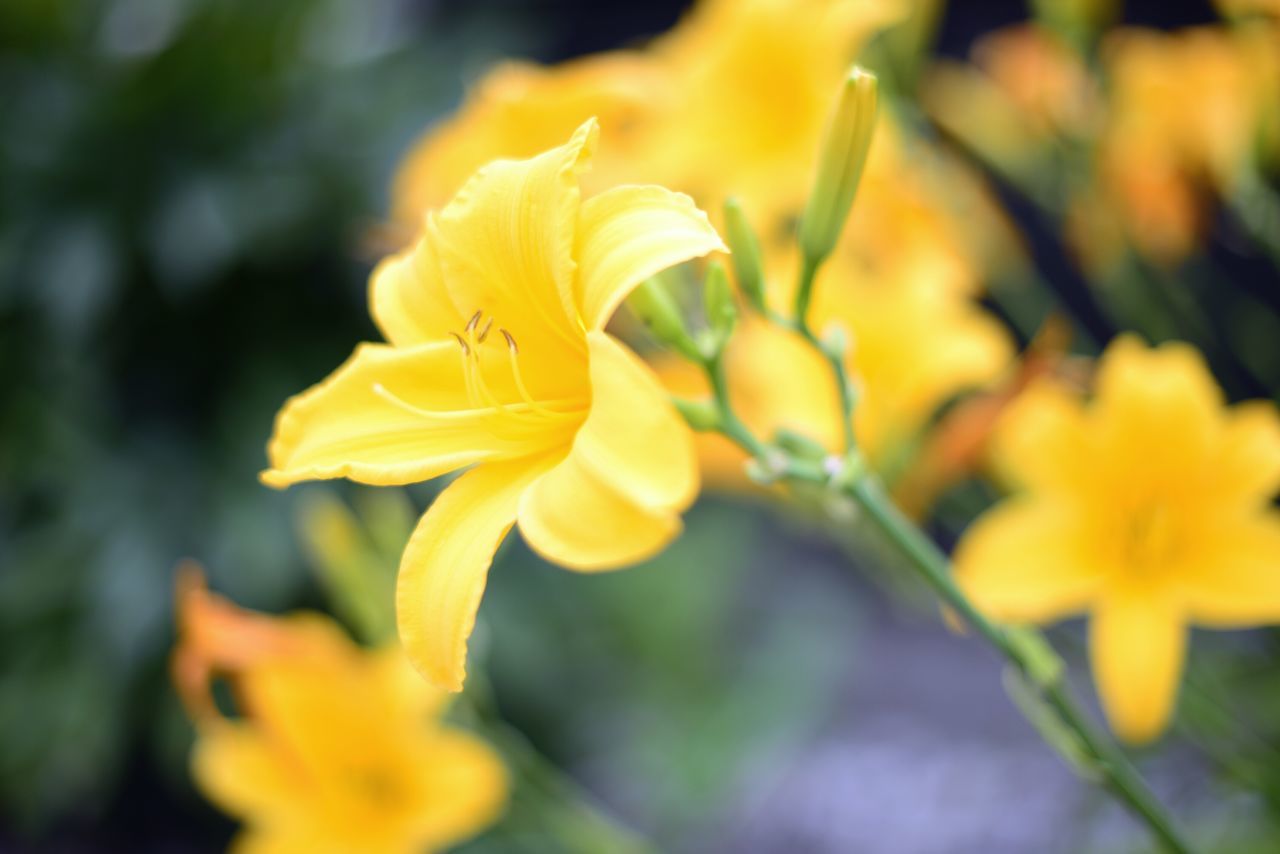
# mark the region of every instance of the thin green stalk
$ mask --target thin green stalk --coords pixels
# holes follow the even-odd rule
[[[802,253],[801,267],[794,298],[792,325],[797,331],[808,329],[808,316],[816,274],[821,262]]]
[[[979,634],[1025,675],[1034,677],[1032,666],[1021,647],[1011,641],[1007,632],[987,619],[952,581],[948,559],[926,535],[897,509],[872,476],[866,476],[854,483],[849,493],[883,534],[899,548],[943,602],[956,611]],[[1171,852],[1191,852],[1191,848],[1176,829],[1172,820],[1122,751],[1090,721],[1073,698],[1064,680],[1056,679],[1044,686],[1045,699],[1069,729],[1073,731],[1102,775],[1105,786],[1135,814],[1144,821],[1154,836]]]
[[[814,283],[821,261],[804,256],[797,285],[793,316],[790,320],[773,313],[769,313],[770,320],[791,330],[803,338],[822,355],[831,369],[836,383],[842,417],[844,447],[846,451],[852,451],[856,441],[853,430],[852,416],[854,408],[853,387],[847,370],[843,348],[832,347],[821,341],[811,328],[808,317]]]
[[[749,431],[734,412],[729,399],[723,366],[718,358],[703,362],[719,411],[718,431],[739,445],[780,480],[835,490],[855,502],[933,591],[936,595],[1006,659],[1009,665],[1039,689],[1044,700],[1071,736],[1103,787],[1143,822],[1155,839],[1171,854],[1190,854],[1193,850],[1124,753],[1090,721],[1073,699],[1060,673],[1046,677],[1042,651],[986,618],[954,583],[948,560],[931,539],[893,505],[875,476],[866,471],[853,448],[837,467],[820,466],[795,459],[781,449],[763,443]]]

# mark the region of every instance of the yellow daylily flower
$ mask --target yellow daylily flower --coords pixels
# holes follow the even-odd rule
[[[1102,705],[1116,734],[1131,742],[1148,742],[1163,731],[1173,711],[1191,623],[1211,628],[1236,628],[1280,621],[1280,514],[1269,502],[1280,486],[1280,416],[1272,403],[1254,402],[1228,408],[1201,355],[1188,345],[1173,343],[1150,349],[1130,335],[1113,341],[1100,362],[1094,399],[1089,403],[1060,382],[1045,380],[1031,387],[1003,418],[994,440],[994,461],[1024,489],[981,516],[965,534],[955,553],[956,579],[976,604],[997,620],[1043,624],[1084,612],[1090,613],[1090,656]]]
[[[506,770],[496,753],[479,738],[439,722],[448,695],[422,681],[397,646],[365,651],[353,645],[331,621],[317,614],[275,618],[242,610],[206,590],[197,569],[185,568],[179,582],[179,643],[174,656],[175,674],[203,674],[204,684],[178,681],[198,729],[191,770],[198,786],[215,804],[247,825],[233,844],[233,851],[285,854],[356,851],[395,854],[447,849],[492,825],[504,807],[508,789]],[[230,679],[241,717],[225,719],[211,703],[208,680],[215,674]]]
[[[435,684],[457,691],[464,680],[466,647],[494,551],[515,522],[531,547],[552,562],[580,570],[606,569],[640,561],[662,549],[680,530],[680,514],[695,498],[699,481],[690,433],[648,367],[603,329],[616,308],[636,285],[667,267],[725,248],[718,235],[688,197],[654,186],[622,186],[582,200],[577,179],[593,149],[598,127],[593,119],[578,129],[568,143],[526,161],[497,161],[480,170],[444,209],[430,216],[416,246],[380,265],[370,280],[370,310],[389,343],[364,345],[329,379],[289,401],[278,416],[263,481],[278,488],[306,479],[344,477],[370,484],[407,484],[474,465],[441,494],[418,525],[405,550],[398,579],[397,606],[400,635],[412,660]]]
[[[1264,34],[1235,32],[1223,27],[1197,27],[1170,33],[1135,28],[1117,31],[1105,41],[1103,53],[1110,86],[1108,118],[1100,143],[1100,177],[1107,199],[1119,210],[1130,240],[1150,259],[1166,264],[1177,263],[1194,250],[1207,223],[1207,188],[1229,194],[1241,169],[1252,161],[1252,147],[1266,113],[1273,110],[1280,80],[1280,30]]]
[[[660,70],[650,58],[636,51],[618,51],[595,55],[549,67],[518,61],[504,62],[487,73],[469,93],[460,111],[427,131],[415,144],[397,171],[391,189],[393,219],[412,235],[418,231],[426,212],[443,207],[478,168],[498,158],[529,158],[564,141],[588,118],[597,117],[604,142],[602,155],[593,163],[592,186],[602,189],[621,183],[635,182],[647,178],[637,163],[643,159],[644,133],[661,100]]]

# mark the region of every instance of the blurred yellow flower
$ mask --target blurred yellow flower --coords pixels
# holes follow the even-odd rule
[[[767,241],[800,214],[816,168],[819,144],[833,97],[858,51],[872,35],[905,15],[907,3],[887,0],[702,0],[678,26],[650,48],[667,70],[668,91],[651,139],[652,169],[660,182],[692,194],[708,210],[719,210],[728,195],[738,196]]]
[[[444,206],[476,170],[494,159],[530,157],[558,145],[588,118],[598,118],[604,149],[593,164],[591,182],[596,189],[646,179],[638,164],[643,158],[643,135],[660,102],[659,68],[644,54],[621,51],[596,55],[550,67],[512,61],[496,66],[471,90],[459,112],[425,132],[401,165],[392,184],[392,218],[412,236],[418,231],[427,212]]]
[[[864,175],[834,262],[845,267],[840,279],[929,282],[947,292],[977,296],[991,274],[1019,263],[1023,253],[1014,229],[987,190],[970,172],[933,145],[897,124],[887,112],[882,113]]]
[[[1167,344],[1151,350],[1129,335],[1115,340],[1101,360],[1092,404],[1057,381],[1038,382],[1006,413],[994,439],[994,462],[1024,490],[999,504],[969,527],[955,554],[956,576],[966,593],[994,618],[1010,622],[1044,623],[1084,612],[1090,612],[1090,650],[1095,679],[1105,712],[1118,735],[1134,743],[1158,737],[1171,715],[1183,666],[1189,623],[1215,628],[1240,628],[1280,620],[1280,513],[1270,503],[1280,484],[1280,416],[1270,402],[1255,402],[1229,408],[1200,355],[1186,344]]]
[[[973,50],[973,65],[942,61],[932,70],[923,100],[932,117],[1002,171],[1047,200],[1062,192],[1044,177],[1062,173],[1063,143],[1091,145],[1094,174],[1071,182],[1066,214],[1068,238],[1087,264],[1100,274],[1121,257],[1127,243],[1149,260],[1165,265],[1177,264],[1197,248],[1207,224],[1212,193],[1228,197],[1256,161],[1255,146],[1276,133],[1276,103],[1280,101],[1280,26],[1260,22],[1249,26],[1201,26],[1170,32],[1137,28],[1118,29],[1105,36],[1100,51],[1103,86],[1095,80],[1078,54],[1056,35],[1034,24],[1009,27],[982,38]]]
[[[906,3],[893,0],[701,0],[678,26],[642,50],[599,54],[549,68],[510,62],[492,70],[471,93],[457,115],[426,133],[403,163],[392,188],[395,221],[415,229],[425,211],[443,204],[471,172],[493,158],[529,156],[561,140],[588,117],[599,116],[607,157],[592,184],[600,189],[625,182],[650,181],[692,194],[705,209],[717,211],[729,193],[742,196],[765,231],[780,226],[800,213],[816,161],[817,146],[832,97],[858,49],[871,35],[904,15]]]
[[[1060,137],[1082,137],[1096,133],[1100,94],[1081,57],[1057,36],[1037,25],[1028,23],[1003,28],[978,39],[972,51],[972,65],[940,59],[931,70],[922,98],[930,114],[943,126],[1000,168],[1025,177],[1037,164],[1044,147]]]
[[[1212,25],[1169,33],[1138,29],[1118,30],[1105,41],[1103,55],[1109,82],[1109,110],[1101,142],[1100,175],[1109,197],[1122,213],[1131,240],[1148,258],[1165,263],[1176,263],[1193,250],[1205,225],[1206,192],[1210,187],[1229,195],[1241,170],[1253,161],[1252,149],[1266,112],[1274,111],[1280,83],[1280,30],[1246,33]]]
[[[217,805],[246,824],[232,849],[247,852],[416,852],[447,848],[476,834],[496,821],[506,801],[507,774],[497,754],[479,738],[440,723],[447,695],[423,682],[396,645],[371,652],[354,646],[335,625],[319,614],[274,618],[242,610],[206,590],[197,568],[185,567],[179,577],[179,643],[174,655],[175,673],[203,674],[204,682],[178,681],[198,728],[191,769],[198,787]],[[213,707],[208,680],[215,673],[231,680],[241,717],[224,718]]]
[[[1241,17],[1251,15],[1260,15],[1280,18],[1280,0],[1215,0],[1214,5],[1222,15],[1230,17]]]
[[[691,199],[655,186],[622,186],[582,200],[577,179],[593,149],[598,126],[590,120],[567,143],[526,161],[496,161],[478,172],[443,210],[430,216],[418,244],[376,269],[369,288],[372,314],[390,344],[366,344],[329,379],[289,401],[278,416],[263,481],[279,488],[305,479],[342,477],[377,485],[407,484],[475,465],[446,488],[417,526],[402,557],[397,593],[398,623],[409,656],[434,683],[459,690],[465,675],[466,648],[493,554],[515,522],[532,548],[555,563],[581,570],[612,568],[644,559],[662,549],[680,530],[680,514],[694,499],[699,482],[690,433],[649,368],[603,329],[615,309],[634,287],[665,268],[725,247]]]

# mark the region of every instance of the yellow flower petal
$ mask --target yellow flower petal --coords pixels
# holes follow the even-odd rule
[[[460,691],[465,675],[467,638],[471,635],[493,554],[516,520],[521,494],[554,462],[543,457],[482,465],[462,475],[436,499],[417,526],[402,556],[397,586],[397,615],[400,636],[410,660],[433,683],[449,691]]]
[[[583,202],[578,235],[577,257],[580,264],[576,289],[577,304],[586,327],[592,330],[603,328],[617,307],[636,286],[662,270],[715,251],[728,251],[705,215],[688,196],[656,186],[621,186],[595,196]]]
[[[673,512],[646,510],[624,497],[617,488],[586,465],[581,455],[573,453],[536,483],[524,496],[519,507],[520,532],[532,548],[551,562],[576,570],[587,571],[616,568],[641,561],[659,552],[680,532],[680,517]]]
[[[451,333],[460,331],[466,322],[453,305],[446,288],[430,230],[427,230],[413,247],[380,263],[370,278],[369,295],[370,313],[388,342],[400,347],[436,341],[448,341]]]
[[[420,801],[414,810],[412,837],[431,852],[449,848],[481,831],[496,821],[505,806],[509,784],[507,771],[493,748],[479,738],[459,730],[441,730],[423,745],[422,761],[418,763]]]
[[[692,502],[698,490],[698,472],[691,432],[677,414],[654,374],[633,354],[605,332],[588,332],[593,398],[591,411],[576,437],[570,456],[532,487],[521,502],[519,527],[531,546],[552,561],[577,569],[605,569],[639,561],[660,550],[680,529],[677,513]]]
[[[191,764],[192,776],[201,791],[228,813],[246,819],[267,816],[276,818],[294,811],[298,800],[296,777],[264,734],[255,729],[235,723],[220,721],[201,728],[193,749]]]
[[[577,434],[573,448],[581,463],[632,501],[649,509],[684,510],[695,499],[699,484],[691,430],[681,418],[651,369],[618,341],[605,332],[589,332],[590,372],[593,398],[590,412]]]
[[[1207,461],[1221,430],[1224,397],[1199,352],[1187,344],[1172,342],[1148,349],[1136,336],[1125,334],[1109,345],[1099,364],[1096,399],[1093,408],[1098,420],[1093,428],[1102,452],[1112,459],[1128,459],[1128,465],[1112,474],[1125,482],[1139,476],[1159,478],[1161,472],[1184,473]]]
[[[1051,490],[1079,482],[1086,449],[1084,413],[1078,394],[1056,380],[1044,379],[1034,383],[1019,395],[1000,418],[993,439],[992,458],[1006,478],[1036,489]]]
[[[496,416],[492,408],[478,408],[466,391],[458,345],[449,342],[401,349],[380,345],[361,345],[347,362],[322,383],[288,401],[277,418],[274,435],[267,449],[271,467],[260,476],[266,484],[280,488],[303,480],[344,477],[368,484],[391,485],[418,482],[485,460],[518,456],[556,443],[563,424],[548,422],[503,423],[503,430],[490,429]],[[516,396],[509,387],[498,392],[508,400]]]
[[[1134,744],[1146,743],[1159,736],[1166,726],[1173,711],[1184,662],[1188,634],[1181,618],[1170,602],[1143,589],[1120,589],[1108,593],[1095,609],[1090,622],[1090,657],[1101,703],[1112,728],[1121,739]]]
[[[588,117],[597,116],[602,128],[601,163],[594,163],[591,178],[600,188],[643,178],[636,173],[648,152],[642,140],[653,109],[662,69],[646,54],[636,51],[617,51],[592,55],[547,67],[520,61],[504,61],[487,72],[467,94],[466,102],[451,117],[428,130],[399,167],[390,192],[396,220],[416,229],[425,211],[443,206],[471,174],[487,163],[498,159],[529,157],[560,144]]]
[[[1242,628],[1280,621],[1280,512],[1269,510],[1219,522],[1197,542],[1199,554],[1187,561],[1188,566],[1173,579],[1185,600],[1185,607],[1192,621],[1218,628]]]
[[[1071,510],[1030,499],[1011,499],[989,511],[970,526],[956,550],[954,561],[956,580],[979,607],[997,620],[1011,622],[1043,622],[1064,618],[1087,607],[1099,589],[1101,578],[1099,570],[1082,557],[1079,545],[1081,533]]]
[[[527,160],[499,160],[479,170],[435,219],[435,241],[449,293],[461,316],[468,317],[480,310],[513,335],[523,351],[581,351],[583,345],[573,292],[575,269],[573,254],[580,203],[578,175],[592,154],[598,132],[594,119],[580,126],[568,143]]]
[[[1225,434],[1222,440],[1220,456],[1210,469],[1212,477],[1220,484],[1221,490],[1235,500],[1267,502],[1280,490],[1280,419],[1275,404],[1268,401],[1251,401],[1239,405],[1230,410]]]

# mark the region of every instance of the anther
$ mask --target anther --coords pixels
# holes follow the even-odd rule
[[[513,353],[518,355],[519,351],[516,341],[510,332],[500,327],[499,331],[504,338],[509,348]]]
[[[482,316],[482,310],[477,310],[471,317],[465,327],[464,331],[469,334],[473,332],[477,326]]]
[[[460,346],[465,357],[470,355],[470,348],[466,340],[459,334],[451,331],[449,334],[456,339]]]
[[[494,321],[492,317],[491,317],[485,327],[478,335],[476,339],[477,343],[483,343],[486,339],[493,326]]]

